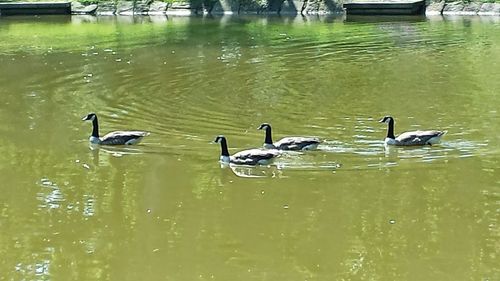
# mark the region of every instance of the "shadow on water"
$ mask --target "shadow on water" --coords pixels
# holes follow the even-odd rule
[[[91,144],[89,144],[89,149],[94,152],[94,151],[97,152],[102,151],[111,155],[115,157],[120,157],[128,155],[133,155],[144,154],[145,152],[142,147],[137,145],[135,146],[127,146],[123,145],[117,146],[103,146]]]
[[[292,173],[297,171],[300,172],[306,171],[313,172],[320,172],[325,171],[334,172],[338,170],[342,165],[335,163],[301,163],[297,162],[294,164],[279,162],[274,163],[274,164],[266,166],[250,166],[228,165],[221,165],[221,169],[230,169],[237,177],[246,178],[286,178],[292,175]]]
[[[428,19],[424,15],[402,16],[393,16],[387,15],[389,16],[380,15],[376,16],[366,15],[347,15],[345,19],[345,23],[371,23],[394,22],[406,22],[411,23],[424,22]]]
[[[0,27],[4,24],[11,24],[9,23],[17,24],[25,22],[26,23],[34,23],[32,22],[40,23],[53,24],[70,23],[72,19],[72,15],[14,15],[10,16],[0,16]]]
[[[256,166],[254,167],[250,166],[228,165],[221,164],[221,169],[228,169],[232,171],[237,177],[246,178],[275,178],[280,177],[281,171],[274,166]]]
[[[185,154],[193,153],[197,150],[203,149],[201,147],[192,147],[187,145],[181,146],[168,145],[163,145],[145,142],[137,145],[121,145],[113,146],[97,145],[89,144],[89,148],[96,157],[99,157],[99,155],[106,155],[114,157],[125,157],[130,156],[132,157],[140,155],[169,155],[173,157],[177,157],[187,155]]]

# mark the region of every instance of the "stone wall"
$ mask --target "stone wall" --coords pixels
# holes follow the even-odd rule
[[[475,2],[465,3],[461,1],[453,2],[449,2],[442,1],[438,2],[432,2],[427,6],[426,11],[426,15],[493,15],[500,16],[500,3],[487,3]]]
[[[120,15],[170,15],[223,14],[274,14],[291,15],[295,14],[314,15],[343,13],[342,5],[344,0],[193,0],[184,2],[178,1],[172,3],[150,0],[120,1],[108,1],[104,0],[92,5],[83,5],[79,2],[72,2],[72,13],[77,14]],[[487,3],[475,2],[465,3],[461,1],[457,2],[431,1],[426,8],[426,15],[500,15],[500,3]]]
[[[77,14],[118,15],[148,14],[153,15],[157,15],[161,14],[170,15],[223,14],[328,14],[343,13],[342,4],[342,0],[195,0],[187,2],[176,2],[170,3],[157,1],[140,0],[136,1],[100,1],[99,3],[85,6],[79,2],[72,2],[72,13]]]

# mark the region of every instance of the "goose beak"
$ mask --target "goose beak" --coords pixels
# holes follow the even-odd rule
[[[87,120],[88,116],[86,116],[82,118],[82,121],[87,121],[88,119]]]
[[[379,120],[379,123],[385,123],[384,119],[386,118],[383,118]]]

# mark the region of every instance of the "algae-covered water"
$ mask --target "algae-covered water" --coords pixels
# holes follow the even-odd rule
[[[0,280],[378,280],[500,280],[500,246],[500,22],[497,17],[416,18],[189,17],[1,17],[0,22]],[[226,135],[231,152],[262,145],[264,134],[256,129],[262,122],[272,123],[275,140],[288,135],[312,135],[324,139],[318,151],[282,156],[273,166],[221,168],[218,162],[220,147],[210,142],[219,134]],[[396,133],[417,129],[448,130],[440,146],[384,149],[385,125],[376,121],[390,113],[396,120]],[[99,114],[101,132],[137,128],[151,132],[139,146],[88,148],[91,125],[80,120],[90,111]]]

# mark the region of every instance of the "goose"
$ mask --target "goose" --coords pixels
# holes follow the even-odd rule
[[[271,125],[267,123],[262,123],[258,128],[258,130],[266,129],[265,139],[263,147],[268,149],[291,150],[315,150],[320,142],[320,139],[315,137],[287,137],[283,138],[277,142],[273,143],[272,138],[272,130]]]
[[[221,147],[221,151],[220,162],[224,164],[231,164],[229,163],[240,165],[265,165],[270,163],[273,159],[279,155],[279,153],[277,150],[263,149],[253,149],[245,150],[238,152],[231,156],[229,153],[225,136],[220,135],[215,138],[214,143],[220,143]]]
[[[139,143],[143,137],[149,135],[149,132],[139,131],[117,131],[111,132],[102,137],[99,137],[98,119],[96,113],[90,113],[81,119],[84,121],[92,121],[93,126],[93,130],[89,140],[91,144],[108,145],[130,145]]]
[[[445,131],[432,130],[422,131],[415,131],[405,132],[396,137],[395,138],[394,131],[394,118],[390,116],[386,116],[379,121],[381,123],[387,123],[388,125],[387,135],[384,141],[385,145],[410,146],[417,145],[431,145],[436,144],[440,142],[440,138],[447,132]]]

